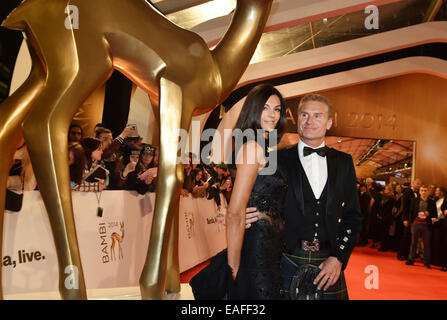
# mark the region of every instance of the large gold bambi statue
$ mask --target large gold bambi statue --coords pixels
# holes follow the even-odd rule
[[[248,65],[262,33],[271,7],[272,0],[239,0],[229,29],[216,47],[210,51],[201,37],[179,27],[167,19],[149,3],[143,0],[25,0],[7,17],[1,26],[24,32],[33,61],[32,72],[23,85],[0,106],[0,194],[0,209],[4,210],[6,181],[14,152],[25,138],[40,191],[48,213],[58,256],[59,270],[59,289],[63,299],[86,299],[86,290],[78,247],[72,205],[68,165],[67,138],[68,127],[77,109],[89,95],[109,78],[114,68],[120,71],[150,95],[152,101],[158,101],[157,115],[160,129],[160,160],[156,201],[148,252],[140,280],[142,299],[163,299],[165,291],[180,292],[178,253],[178,209],[179,187],[183,180],[182,164],[177,163],[179,129],[188,130],[194,109],[207,109],[221,103],[235,86]],[[64,284],[65,271],[67,267],[78,270],[78,288],[66,288]],[[76,8],[79,20],[70,24],[67,13]],[[0,222],[3,227],[3,213]]]

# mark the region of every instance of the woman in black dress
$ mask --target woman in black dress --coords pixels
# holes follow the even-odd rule
[[[392,243],[391,242],[390,227],[393,221],[393,210],[395,203],[394,193],[391,185],[386,185],[380,198],[379,207],[377,215],[379,231],[379,237],[381,244],[379,251],[388,251],[391,247]]]
[[[395,202],[394,206],[393,213],[395,228],[395,234],[393,242],[393,251],[394,251],[398,252],[400,243],[403,233],[403,218],[402,220],[403,214],[403,190],[402,186],[398,184],[395,189]]]
[[[286,121],[284,100],[278,90],[270,85],[265,84],[257,86],[250,91],[242,108],[236,127],[243,132],[248,129],[252,130],[252,138],[248,137],[244,144],[235,150],[236,160],[236,171],[233,164],[232,173],[236,172],[233,191],[227,211],[226,220],[228,251],[228,264],[232,271],[232,278],[230,282],[228,299],[280,299],[281,282],[280,267],[280,262],[283,245],[282,231],[283,227],[283,203],[287,188],[286,179],[278,168],[273,174],[263,174],[263,169],[275,164],[267,162],[272,156],[274,151],[267,149],[269,133],[276,129],[278,134],[278,142],[285,127]],[[259,221],[249,229],[245,231],[245,216],[247,207],[257,207],[261,213]],[[258,130],[262,130],[262,141],[256,140]]]

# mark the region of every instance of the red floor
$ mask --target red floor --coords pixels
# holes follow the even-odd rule
[[[447,299],[447,272],[440,271],[440,267],[432,266],[432,269],[425,268],[422,262],[417,260],[413,266],[407,266],[404,261],[396,260],[396,252],[378,252],[377,249],[371,249],[368,247],[356,247],[349,261],[348,266],[345,272],[346,276],[350,299],[355,300],[433,300],[443,300]],[[378,273],[378,289],[367,289],[368,284],[371,284],[371,278],[367,279],[370,275],[371,271],[365,270],[368,266],[376,266]]]
[[[180,274],[180,282],[183,283],[189,283],[191,278],[209,263],[208,261],[198,265],[195,267]]]
[[[434,266],[430,269],[425,268],[422,262],[416,260],[415,265],[411,266],[405,265],[405,261],[396,260],[396,252],[380,252],[375,249],[371,249],[368,247],[356,247],[350,258],[348,266],[345,273],[349,294],[351,300],[447,300],[447,272],[442,272],[439,267]],[[181,274],[181,283],[187,283],[200,270],[208,264],[206,262]]]

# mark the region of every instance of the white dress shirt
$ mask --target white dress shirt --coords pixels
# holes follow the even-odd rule
[[[303,167],[312,189],[316,199],[319,199],[322,193],[327,181],[328,176],[327,167],[327,157],[321,157],[316,152],[304,157],[303,152],[304,146],[311,147],[306,144],[300,140],[298,144],[298,150],[299,158]],[[316,148],[324,147],[325,143],[324,142]]]

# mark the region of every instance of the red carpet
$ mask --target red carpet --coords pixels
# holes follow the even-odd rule
[[[447,299],[447,272],[442,272],[439,267],[434,266],[430,269],[425,268],[422,262],[417,260],[413,266],[407,266],[404,261],[396,260],[396,252],[380,252],[376,249],[371,249],[368,247],[356,247],[350,258],[348,266],[345,273],[349,294],[351,300],[443,300]],[[181,283],[188,283],[191,278],[204,267],[209,263],[205,262],[181,274]],[[375,275],[379,275],[375,282],[371,279]],[[373,284],[378,284],[378,289],[374,288]]]
[[[349,261],[348,267],[345,272],[350,299],[355,300],[441,300],[447,299],[447,272],[440,271],[440,267],[432,266],[432,269],[425,268],[422,262],[417,259],[413,266],[407,266],[404,261],[396,260],[396,252],[378,252],[377,249],[371,249],[368,247],[356,247]],[[364,273],[368,265],[377,266],[378,274],[378,289],[369,289],[365,288],[365,282],[371,271]],[[368,284],[372,281],[366,281]]]
[[[196,274],[203,268],[208,265],[209,261],[207,261],[200,264],[195,267],[180,274],[180,282],[183,283],[189,283],[191,278]]]

